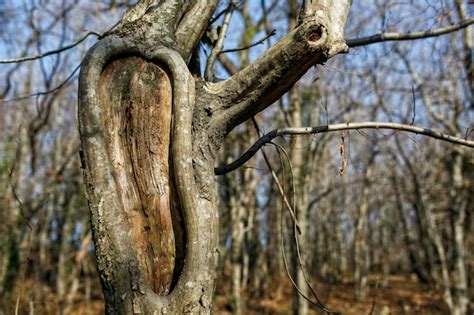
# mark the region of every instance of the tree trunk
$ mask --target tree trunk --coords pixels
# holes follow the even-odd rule
[[[106,312],[110,314],[151,313],[210,313],[218,251],[218,216],[215,192],[214,165],[216,154],[226,134],[239,124],[270,105],[279,98],[310,68],[347,49],[342,35],[350,4],[349,0],[330,6],[323,0],[314,5],[314,13],[253,63],[227,80],[216,83],[193,77],[187,66],[217,4],[218,0],[196,1],[172,0],[142,0],[130,9],[116,28],[108,32],[87,54],[82,64],[79,87],[79,129],[82,145],[82,157],[98,266],[106,304]]]
[[[304,173],[303,169],[304,159],[304,153],[302,137],[295,137],[293,144],[293,149],[291,153],[291,158],[293,165],[293,178],[296,190],[295,195],[296,200],[295,204],[296,206],[295,213],[296,213],[301,232],[300,236],[294,235],[298,237],[299,247],[299,254],[296,250],[292,253],[293,263],[293,273],[299,290],[306,296],[308,296],[308,287],[305,280],[304,270],[301,269],[306,267],[305,256],[307,248],[307,241],[308,235],[307,231],[308,221],[307,204],[304,200]],[[292,122],[295,127],[302,127],[302,110],[299,92],[296,87],[289,92],[292,114]],[[308,301],[294,289],[294,314],[303,315],[308,314]],[[298,233],[291,228],[290,233]],[[296,249],[295,243],[293,245],[292,249]],[[293,242],[293,236],[290,241]]]
[[[375,154],[373,151],[367,162],[364,173],[363,184],[357,216],[355,229],[354,244],[354,271],[355,289],[357,300],[362,301],[366,299],[368,288],[369,255],[368,248],[369,241],[368,234],[369,207],[370,185],[373,169],[373,163],[375,158]]]
[[[466,265],[465,235],[465,225],[466,211],[469,199],[463,188],[463,155],[457,151],[453,153],[452,163],[451,184],[450,194],[452,199],[450,212],[453,235],[453,263],[454,267],[452,279],[453,304],[450,308],[453,315],[462,315],[467,314],[469,301],[468,286],[468,277]]]
[[[177,185],[184,185],[175,181],[176,164],[170,167],[174,161],[170,157],[169,151],[171,135],[172,89],[170,80],[166,71],[156,64],[137,57],[131,57],[110,62],[100,76],[98,96],[101,112],[97,117],[96,133],[82,132],[84,150],[101,157],[93,161],[83,160],[89,185],[88,189],[98,262],[108,313],[129,313],[154,309],[161,301],[160,296],[181,291],[179,296],[171,294],[171,301],[159,308],[171,312],[210,312],[210,298],[213,287],[213,272],[217,242],[217,218],[216,207],[208,201],[202,201],[200,211],[205,214],[201,220],[199,230],[209,232],[198,235],[197,231],[184,229],[181,199],[188,196],[176,196]],[[186,246],[188,250],[187,259],[205,267],[199,270],[200,276],[196,276],[197,269],[182,270]],[[189,280],[182,283],[187,277],[179,277],[182,273],[191,275]],[[180,175],[190,177],[193,173]],[[84,115],[82,119],[90,119]]]

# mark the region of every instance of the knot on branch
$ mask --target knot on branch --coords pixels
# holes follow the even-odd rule
[[[302,25],[298,27],[298,33],[300,34],[301,38],[306,44],[310,46],[311,49],[320,49],[327,44],[328,33],[327,29],[321,21],[314,18],[305,21]]]

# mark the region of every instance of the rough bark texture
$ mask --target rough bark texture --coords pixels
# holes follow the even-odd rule
[[[86,66],[81,73],[81,110],[79,114],[84,155],[83,163],[85,168],[98,263],[105,294],[107,313],[155,312],[209,312],[217,250],[217,213],[215,205],[215,198],[203,197],[196,183],[191,159],[192,151],[191,125],[194,82],[180,56],[171,50],[164,48],[159,48],[148,55],[148,59],[162,60],[173,79],[179,76],[180,81],[174,81],[172,94],[174,120],[172,130],[173,142],[171,146],[174,182],[180,206],[169,204],[173,196],[169,181],[167,149],[157,152],[168,144],[170,99],[168,75],[152,63],[143,60],[145,54],[133,48],[134,53],[143,57],[109,62],[118,53],[129,52],[127,47],[136,47],[113,36],[104,45],[99,43],[85,61]],[[186,227],[186,263],[172,292],[164,299],[158,295],[168,293],[174,273],[176,280],[180,270],[173,268],[175,251],[179,257],[181,251],[174,248],[173,227],[183,235],[180,224],[170,225],[173,209],[182,209]],[[213,164],[207,163],[201,172],[209,172],[201,177],[211,177]],[[102,47],[106,50],[105,56],[99,52]],[[212,185],[205,185],[207,189],[213,189]],[[209,152],[202,150],[201,157]],[[195,161],[199,161],[200,156],[195,155]],[[116,74],[121,79],[113,79]],[[136,245],[145,241],[140,247]]]

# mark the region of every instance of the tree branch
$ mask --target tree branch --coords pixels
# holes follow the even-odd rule
[[[309,16],[313,14],[312,0],[305,0],[303,1],[302,12],[303,16]]]
[[[253,47],[262,44],[268,39],[276,34],[276,30],[274,28],[272,31],[259,40],[247,46],[230,49],[221,50],[219,54],[229,53],[232,52],[236,52],[252,48]]]
[[[230,172],[238,168],[250,159],[263,146],[279,136],[290,135],[304,135],[346,130],[363,129],[387,129],[410,132],[411,133],[419,134],[440,140],[456,144],[474,148],[474,141],[472,141],[445,134],[439,131],[411,125],[387,122],[363,122],[359,123],[346,123],[326,125],[322,125],[314,127],[292,128],[287,128],[275,129],[266,134],[256,141],[254,145],[247,150],[242,156],[230,164],[218,167],[214,169],[216,175],[222,175]]]
[[[9,99],[4,100],[0,100],[0,102],[12,102],[30,98],[32,97],[48,95],[49,94],[54,93],[60,90],[65,86],[70,83],[73,82],[72,79],[80,68],[82,64],[79,64],[72,72],[69,76],[56,86],[53,88],[49,90],[37,92],[31,94],[23,95]]]
[[[432,37],[438,36],[454,32],[467,27],[474,24],[474,17],[464,20],[457,24],[442,28],[432,30],[416,32],[410,33],[411,32],[406,33],[388,32],[365,37],[350,39],[346,40],[347,45],[351,48],[361,46],[387,41],[394,41],[413,40]]]
[[[206,83],[205,91],[219,98],[222,102],[213,108],[213,125],[224,132],[228,132],[240,123],[250,118],[274,102],[279,98],[314,65],[323,63],[330,57],[347,49],[343,37],[338,35],[340,27],[339,22],[345,24],[345,19],[336,19],[337,23],[331,20],[330,17],[344,15],[342,12],[335,13],[331,11],[341,9],[340,5],[318,8],[312,16],[306,17],[298,27],[287,34],[255,61],[225,81],[214,83]],[[342,5],[343,10],[348,14],[348,7]]]
[[[438,123],[443,125],[452,133],[457,133],[458,131],[456,125],[434,109],[432,98],[430,92],[427,88],[422,79],[417,72],[410,61],[408,60],[407,56],[400,51],[397,46],[393,51],[400,57],[407,69],[411,76],[414,83],[418,89],[421,95],[424,106],[427,109],[429,117]]]
[[[88,36],[93,35],[94,35],[100,38],[103,35],[101,34],[93,31],[89,31],[83,36],[74,42],[70,44],[60,48],[46,52],[43,53],[35,56],[30,56],[10,59],[6,59],[0,60],[0,64],[17,63],[35,60],[43,58],[54,54],[58,54],[62,52],[72,48],[76,46],[85,40]]]
[[[200,0],[198,1],[194,1],[194,5],[188,10],[179,25],[175,33],[179,51],[187,63],[193,51],[199,40],[209,25],[209,21],[217,6],[219,0]]]
[[[218,35],[218,38],[215,44],[207,61],[205,72],[205,76],[206,80],[213,81],[214,77],[214,65],[217,58],[221,52],[230,22],[233,12],[235,7],[233,2],[231,2],[225,13],[224,20],[222,26]]]

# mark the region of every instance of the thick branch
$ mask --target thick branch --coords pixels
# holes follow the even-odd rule
[[[388,32],[360,38],[350,39],[346,40],[347,45],[351,48],[361,46],[387,41],[395,41],[412,40],[433,37],[442,35],[454,32],[467,27],[474,24],[474,17],[464,20],[457,24],[442,28],[432,30],[416,32],[410,33],[411,32],[406,33]]]
[[[179,25],[176,31],[176,39],[181,56],[187,61],[189,61],[193,51],[199,40],[207,28],[210,18],[215,10],[219,1],[217,0],[197,0],[195,3],[186,13]]]
[[[169,0],[165,1],[159,0],[142,0],[125,13],[120,23],[109,35],[116,34],[122,37],[132,37],[139,38],[143,41],[147,41],[150,47],[158,44],[151,44],[151,40],[170,47],[175,45],[175,40],[174,35],[182,18],[191,4],[190,1],[182,0]]]
[[[344,31],[350,8],[352,5],[352,0],[340,0],[336,1],[332,0],[313,0],[312,3],[313,7],[312,11],[314,15],[318,18],[325,16],[330,21],[331,25],[331,35],[336,42],[345,42],[344,37]],[[306,15],[304,18],[307,19]]]
[[[323,125],[314,127],[274,129],[257,140],[254,145],[250,148],[239,158],[233,162],[227,165],[215,168],[215,175],[222,175],[230,172],[241,166],[249,160],[261,147],[270,142],[275,138],[279,136],[290,135],[304,135],[346,130],[363,129],[388,129],[400,131],[404,131],[412,133],[419,134],[440,140],[456,144],[474,148],[474,141],[451,136],[435,130],[410,125],[386,122],[364,122],[360,123],[347,123],[327,125]]]
[[[327,59],[325,46],[327,37],[318,23],[308,23],[289,33],[257,60],[225,81],[217,83],[208,83],[205,88],[209,93],[220,95],[225,102],[213,118],[216,126],[228,132],[238,124],[248,119],[271,104],[284,94],[310,67],[316,63],[325,61]]]
[[[313,14],[312,0],[304,0],[303,3],[302,10],[302,14],[305,16],[309,16]]]
[[[299,27],[291,31],[254,62],[240,71],[227,80],[219,83],[208,83],[205,88],[208,93],[219,96],[222,102],[218,108],[214,108],[213,125],[219,129],[228,132],[238,124],[248,119],[274,102],[290,89],[296,81],[300,79],[312,66],[323,63],[330,57],[347,49],[342,35],[339,31],[341,27],[339,23],[345,23],[344,19],[337,18],[336,22],[330,19],[334,16],[341,17],[342,12],[335,13],[332,11],[342,9],[338,6],[320,7],[314,10],[314,16],[306,17]],[[343,6],[346,15],[349,8]]]

